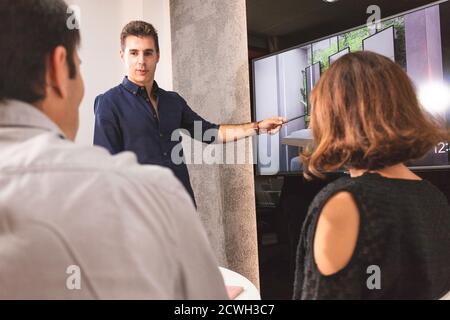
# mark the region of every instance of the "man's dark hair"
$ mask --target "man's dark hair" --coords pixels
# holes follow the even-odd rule
[[[77,28],[69,28],[67,21],[74,14],[69,11],[67,4],[62,0],[0,0],[0,19],[2,27],[0,33],[0,101],[7,99],[15,99],[31,103],[41,100],[45,95],[47,59],[56,47],[61,45],[67,49],[67,60],[70,78],[73,79],[76,75],[76,68],[74,58],[75,51],[80,42],[80,34]]]
[[[156,50],[159,54],[159,47],[158,34],[155,28],[149,23],[142,21],[131,21],[124,27],[121,33],[121,47],[123,51],[125,48],[125,39],[129,36],[144,37],[148,36],[154,38]]]

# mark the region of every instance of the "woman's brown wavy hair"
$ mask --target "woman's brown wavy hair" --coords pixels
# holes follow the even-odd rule
[[[349,168],[375,170],[424,156],[435,144],[448,138],[448,132],[440,128],[438,121],[427,114],[420,106],[411,80],[399,65],[387,58],[375,53],[362,51],[347,54],[332,64],[320,79],[312,92],[311,99],[312,106],[310,127],[314,138],[315,150],[307,149],[302,155],[306,170],[303,172],[308,179],[312,175],[323,177],[322,172],[333,171],[340,168]]]

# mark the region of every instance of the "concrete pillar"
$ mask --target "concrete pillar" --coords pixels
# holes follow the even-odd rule
[[[245,0],[170,0],[171,15],[173,88],[184,97],[192,109],[209,121],[217,123],[242,123],[251,121],[246,20],[246,11]],[[248,278],[258,287],[259,282],[254,187],[253,166],[249,164],[194,164],[188,166],[194,191],[196,195],[198,210],[220,264],[242,274]],[[252,157],[251,147],[245,151],[247,158]],[[215,148],[216,152],[221,152],[222,148]],[[189,158],[189,150],[186,150],[186,158]]]

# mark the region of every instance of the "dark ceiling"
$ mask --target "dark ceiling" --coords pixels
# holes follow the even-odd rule
[[[261,48],[271,51],[277,51],[325,36],[365,24],[370,14],[365,13],[369,5],[378,5],[381,10],[381,19],[386,17],[438,1],[422,0],[342,0],[332,3],[327,3],[322,0],[247,0],[247,23],[249,38],[249,46],[255,48]]]

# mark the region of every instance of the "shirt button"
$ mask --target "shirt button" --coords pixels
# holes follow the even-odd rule
[[[154,116],[154,118],[158,117],[155,115],[157,114],[152,115]]]
[[[162,139],[164,135],[161,133],[160,132],[160,136]]]
[[[166,156],[167,156],[167,152],[164,152],[163,155]]]

